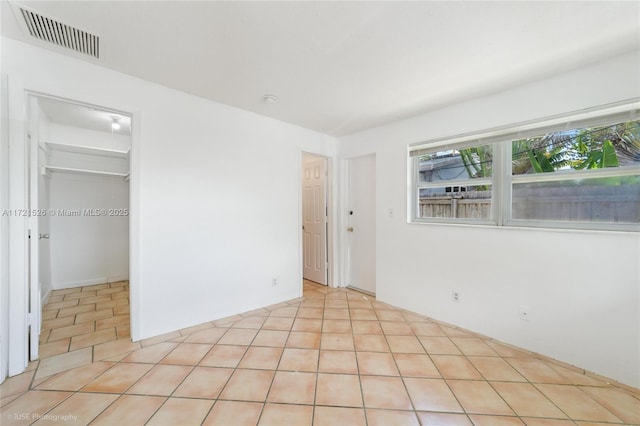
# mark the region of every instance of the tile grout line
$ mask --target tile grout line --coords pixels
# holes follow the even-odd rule
[[[519,415],[496,389],[491,385],[489,381],[477,368],[473,363],[469,360],[467,355],[455,341],[451,339],[451,336],[447,335],[447,337],[449,340],[457,349],[461,354],[460,356],[468,362],[472,367],[484,380],[514,414],[520,419]],[[443,376],[444,381],[451,392],[454,396],[458,402],[460,406],[464,411],[468,418],[473,424],[473,422],[468,411],[460,401],[458,396],[451,387],[449,380],[456,380],[454,379],[447,379]],[[446,336],[447,333],[443,331]],[[523,376],[525,379],[527,378]]]
[[[358,353],[355,340],[355,336],[353,333],[353,320],[350,309],[348,309],[349,317],[349,323],[352,331],[351,335],[354,349],[354,359],[355,357],[357,375],[361,398],[362,400],[362,408],[365,420],[365,425],[368,426],[370,421],[367,409],[367,405],[365,399],[364,390],[361,378],[360,362],[358,358]],[[349,308],[348,296],[346,301],[348,308]],[[377,320],[379,326],[383,329]],[[386,342],[386,336],[385,339]]]
[[[220,397],[228,385],[243,359],[252,345],[262,328],[262,325],[256,332],[256,333],[247,345],[229,345],[232,346],[246,346],[246,347],[241,357],[239,357],[238,361],[232,369],[232,372],[226,380],[223,386],[221,386],[220,390],[212,405],[208,411],[201,424],[205,422],[207,418],[220,400]],[[200,360],[197,365],[198,367],[203,362],[201,361],[207,357],[222,338],[231,330],[232,330],[234,325],[241,320],[234,321],[229,324],[222,336],[220,336],[212,346],[212,347]],[[265,396],[265,401],[262,405],[258,419],[262,415],[268,394],[268,390]],[[178,385],[171,394],[173,395],[180,385]],[[188,376],[188,374],[181,383],[182,385]],[[213,368],[227,368],[225,367],[210,367]],[[221,400],[224,401],[237,401],[235,400]],[[239,401],[243,403],[248,401]],[[202,366],[203,368],[208,367],[206,366]],[[269,316],[265,317],[269,319]],[[214,327],[218,327],[215,324]]]
[[[383,334],[391,352],[392,358],[400,376],[404,388],[410,401],[415,416],[420,424],[422,424],[422,421],[418,415],[418,411],[412,398],[406,383],[405,378],[402,373],[398,365],[396,356],[392,351],[391,347],[388,342],[386,333],[385,335],[383,330]],[[442,380],[446,382],[442,374],[435,363],[433,361],[428,351],[424,346],[422,342],[415,333],[415,330],[409,325],[413,336],[414,336],[424,351],[426,355],[430,361],[434,366],[440,375]],[[460,406],[465,412],[467,418],[471,423],[471,420],[466,412],[466,411],[456,396],[450,388],[450,390],[456,400]],[[405,318],[406,323],[409,324],[411,323]]]
[[[311,424],[314,424],[315,420],[317,403],[318,387],[318,382],[320,370],[321,351],[322,331],[324,324],[325,310],[323,305],[322,316],[320,319],[320,335],[318,345],[318,358],[316,363],[315,380],[313,396],[313,403]],[[296,314],[292,328],[298,318]],[[303,280],[303,295],[304,293],[304,282]],[[324,301],[326,304],[326,297],[324,297]],[[300,308],[302,308],[302,302]]]
[[[358,383],[360,391],[360,395],[362,402],[362,411],[364,418],[365,422],[365,426],[368,426],[369,422],[366,409],[365,403],[364,392],[362,387],[362,383],[360,379],[360,367],[358,359],[357,354],[355,343],[355,339],[353,333],[353,319],[349,307],[348,296],[345,296],[345,302],[347,305],[348,320],[350,325],[351,331],[351,340],[353,347],[353,353],[356,365],[356,375],[358,379]],[[325,304],[323,310],[323,321],[321,331],[321,335],[324,328],[324,314],[327,308],[326,304],[328,300],[325,293]],[[345,408],[343,405],[339,407]],[[321,343],[322,341],[322,335],[321,337]]]
[[[281,361],[288,341],[291,335],[291,330],[296,317],[299,310],[299,305],[296,309],[296,315],[287,334],[287,338],[284,343],[283,349],[277,364],[275,370],[273,370],[273,376],[270,384],[267,390],[262,408],[257,420],[257,424],[259,424],[263,414],[268,402],[268,397],[271,390],[276,377],[277,372],[277,368]],[[263,330],[264,322],[256,335],[252,341],[253,342],[259,333]],[[271,311],[265,322],[267,322],[269,318],[271,318],[273,311]],[[245,356],[251,346],[251,343],[245,352]],[[238,363],[238,367],[242,361],[242,359]],[[312,411],[312,420],[313,418],[313,409]]]
[[[212,346],[212,347],[202,358],[196,366],[194,366],[190,373],[175,387],[171,394],[174,395],[176,391],[193,372],[197,366],[199,366],[206,357],[212,352],[214,348],[218,343],[227,333],[231,329],[234,322],[230,327],[226,328],[223,334],[216,341]],[[204,423],[218,403],[220,396],[228,384],[232,377],[235,372],[235,367],[225,382],[223,386],[221,386],[220,390],[217,396],[213,401],[211,406],[205,415],[201,423],[201,425]],[[236,366],[237,367],[249,348],[249,346],[247,346]],[[218,326],[212,325],[216,328]]]

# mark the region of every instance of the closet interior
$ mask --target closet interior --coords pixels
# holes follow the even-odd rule
[[[129,171],[131,140],[131,116],[107,109],[45,97],[36,97],[31,100],[32,118],[30,137],[37,137],[38,184],[37,189],[38,231],[38,253],[40,293],[43,301],[52,290],[127,280],[129,276]]]

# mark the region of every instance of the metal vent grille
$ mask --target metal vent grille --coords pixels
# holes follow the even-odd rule
[[[30,35],[38,39],[94,57],[99,59],[99,37],[94,35],[25,9],[21,8],[21,12],[24,19]]]

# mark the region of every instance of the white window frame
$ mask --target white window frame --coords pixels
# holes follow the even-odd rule
[[[640,224],[601,222],[578,222],[550,220],[525,220],[512,218],[512,189],[514,184],[523,183],[537,183],[577,179],[632,176],[640,175],[640,167],[629,166],[621,168],[558,171],[551,173],[512,175],[511,162],[512,140],[538,136],[557,131],[590,127],[640,119],[640,97],[631,100],[547,118],[484,131],[425,142],[408,146],[408,223],[440,223],[519,227],[601,230],[610,231],[640,231]],[[418,218],[419,198],[420,188],[490,184],[492,191],[492,211],[491,220],[484,220],[460,218]],[[419,183],[417,173],[419,154],[454,148],[462,148],[482,145],[493,145],[492,178],[487,178]]]
[[[476,143],[456,145],[456,148],[460,149],[478,146],[492,145],[492,176],[485,178],[451,180],[428,182],[419,182],[416,171],[418,166],[420,155],[410,153],[411,166],[413,183],[411,192],[413,201],[410,207],[413,220],[421,222],[475,224],[484,225],[496,225],[497,213],[495,198],[496,184],[496,160],[498,152],[496,152],[496,144]],[[439,188],[452,186],[478,186],[481,185],[490,185],[492,194],[491,199],[490,219],[454,218],[419,218],[418,213],[419,205],[418,201],[420,189]]]

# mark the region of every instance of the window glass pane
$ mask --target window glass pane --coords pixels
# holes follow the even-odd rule
[[[513,175],[555,172],[561,170],[575,170],[596,169],[640,165],[640,121],[632,121],[602,126],[558,131],[538,137],[516,140],[512,141],[512,171]]]
[[[588,222],[623,223],[640,223],[640,176],[618,176],[587,179],[575,179],[559,181],[514,184],[512,195],[512,218],[526,220]]]
[[[490,220],[492,216],[492,196],[491,185],[478,185],[476,186],[451,186],[432,188],[423,188],[419,189],[418,218],[452,218],[475,219],[483,219]]]
[[[493,154],[490,144],[485,146],[469,147],[468,148],[434,152],[418,157],[417,164],[418,182],[422,183],[429,182],[464,180],[476,178],[486,178],[492,176],[492,160]]]

